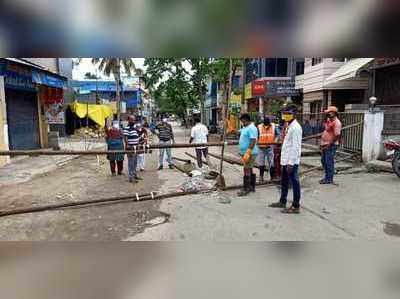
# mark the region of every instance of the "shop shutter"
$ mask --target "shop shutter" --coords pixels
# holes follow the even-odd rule
[[[7,118],[9,134],[10,150],[17,150],[36,149],[40,148],[39,128],[38,119],[37,95],[36,92],[24,91],[20,90],[6,89],[6,96]]]

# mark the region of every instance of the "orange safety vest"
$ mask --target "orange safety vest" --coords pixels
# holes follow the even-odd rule
[[[258,127],[259,131],[259,136],[258,143],[261,144],[270,143],[274,143],[275,141],[275,126],[272,122],[268,129],[264,124],[260,124]],[[267,147],[267,145],[259,145],[259,147],[263,148]]]

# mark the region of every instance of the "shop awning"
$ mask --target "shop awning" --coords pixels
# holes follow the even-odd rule
[[[50,87],[59,88],[66,88],[67,86],[67,78],[50,74],[43,72],[35,70],[32,70],[32,82],[36,83],[37,84],[45,85]]]
[[[352,59],[346,63],[341,67],[338,70],[325,80],[325,87],[329,87],[329,85],[331,85],[341,81],[356,78],[360,69],[375,59],[373,58],[354,58],[356,59]]]
[[[105,119],[110,117],[113,115],[112,110],[109,105],[105,105],[87,104],[75,102],[71,104],[70,103],[71,110],[80,118],[86,118],[87,116],[102,128],[105,126]]]

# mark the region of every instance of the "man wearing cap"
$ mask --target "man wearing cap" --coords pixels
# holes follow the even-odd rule
[[[320,184],[332,184],[334,183],[333,179],[335,170],[335,157],[341,134],[342,124],[337,117],[338,113],[338,109],[334,106],[329,106],[325,112],[327,116],[326,122],[324,124],[325,129],[322,135],[321,140],[321,160],[323,168],[324,168],[325,176],[324,178],[320,180]]]
[[[283,208],[282,212],[289,214],[296,214],[300,213],[300,206],[301,192],[298,171],[301,157],[302,135],[302,128],[296,119],[296,106],[287,106],[282,112],[282,118],[287,125],[287,130],[283,142],[281,152],[281,164],[282,168],[281,183],[281,196],[279,202],[268,205],[273,208]],[[293,202],[291,207],[286,208],[289,185],[289,181],[291,182],[293,189]]]

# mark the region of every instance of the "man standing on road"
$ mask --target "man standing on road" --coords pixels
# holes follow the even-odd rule
[[[249,114],[244,114],[240,117],[243,127],[240,132],[239,149],[242,157],[244,173],[243,180],[243,186],[242,190],[238,192],[238,196],[245,196],[249,194],[249,192],[255,192],[256,180],[256,176],[253,171],[254,164],[259,151],[257,145],[258,131],[256,127],[252,122]]]
[[[324,125],[325,129],[322,135],[321,140],[321,160],[323,168],[324,168],[325,176],[324,178],[320,180],[320,184],[332,184],[334,183],[333,179],[335,170],[335,157],[341,134],[342,124],[337,117],[338,113],[338,109],[334,106],[330,106],[325,112],[327,115],[327,119]]]
[[[287,124],[287,131],[282,145],[281,156],[282,175],[281,176],[281,197],[279,202],[268,205],[274,208],[283,208],[282,213],[295,214],[300,213],[300,204],[301,192],[298,171],[301,157],[302,135],[302,128],[296,119],[296,107],[292,106],[287,106],[282,112],[282,118]],[[291,207],[287,208],[286,207],[289,185],[289,181],[291,182],[293,189],[293,202]]]
[[[128,115],[128,125],[124,129],[124,134],[125,146],[126,150],[136,151],[140,142],[140,136],[138,131],[136,127],[136,118],[132,115]],[[138,156],[136,152],[127,154],[128,160],[128,168],[129,182],[135,182],[143,179],[137,176],[137,162]]]
[[[156,126],[155,130],[154,130],[159,139],[159,143],[162,145],[170,145],[174,143],[175,143],[172,127],[168,122],[167,118],[163,117],[161,123]],[[160,148],[159,165],[158,171],[163,169],[163,166],[165,151],[167,155],[167,159],[169,166],[170,169],[173,169],[172,157],[171,148]]]
[[[264,175],[266,167],[265,162],[266,158],[268,162],[268,170],[270,174],[271,179],[273,179],[275,174],[274,167],[274,145],[264,145],[266,144],[270,144],[274,143],[279,135],[279,129],[271,121],[269,117],[265,116],[262,123],[258,125],[258,135],[259,133],[258,142],[259,151],[258,158],[258,162],[260,174],[260,182],[264,182]]]
[[[208,143],[208,136],[209,134],[208,129],[205,125],[201,123],[200,117],[196,116],[194,119],[195,125],[191,130],[191,136],[189,142],[190,143],[194,142],[195,144],[199,144]],[[207,159],[208,151],[207,147],[199,147],[194,150],[196,150],[197,164],[200,169],[202,168],[203,164],[203,155],[205,159]]]

